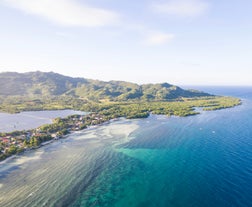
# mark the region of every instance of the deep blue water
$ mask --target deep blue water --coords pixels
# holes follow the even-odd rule
[[[34,155],[27,155],[19,159],[26,160],[24,165],[18,158],[15,164],[11,161],[5,164],[2,171],[5,180],[0,181],[0,189],[2,193],[0,197],[0,202],[6,206],[66,206],[77,207],[81,206],[114,207],[252,207],[252,88],[223,88],[197,87],[210,93],[236,96],[242,98],[243,104],[234,108],[207,112],[203,112],[199,115],[182,118],[177,117],[153,116],[146,119],[128,121],[122,120],[78,134],[72,135],[61,143],[55,143],[32,153],[36,154],[39,160],[30,160]],[[125,131],[134,125],[139,126],[129,134]],[[22,194],[25,199],[15,200],[15,194]],[[14,169],[10,167],[19,167]]]
[[[210,207],[215,206],[252,206],[252,101],[252,92],[251,88],[227,88],[203,88],[203,90],[215,94],[234,95],[243,99],[243,105],[232,109],[212,112],[205,112],[198,116],[183,118],[174,117],[169,119],[154,116],[147,121],[142,121],[141,126],[134,134],[135,139],[121,146],[119,151],[135,160],[124,161],[120,164],[126,167],[129,166],[136,168],[128,178],[115,181],[115,185],[121,186],[120,189],[126,191],[119,202],[103,203],[99,205],[114,206],[179,206],[183,207],[208,206]],[[122,173],[115,170],[115,172],[108,172],[115,175]],[[83,200],[89,199],[85,196]],[[94,197],[99,198],[99,194]],[[104,186],[101,182],[99,185]]]
[[[145,120],[140,121],[140,128],[130,135],[134,137],[131,141],[118,146],[117,149],[121,154],[115,154],[116,158],[108,163],[108,169],[98,178],[94,182],[88,189],[82,192],[74,206],[135,206],[139,207],[143,206],[184,207],[232,207],[248,207],[252,206],[252,88],[223,87],[219,88],[203,87],[199,87],[199,89],[215,94],[224,95],[229,95],[240,97],[243,101],[243,105],[231,109],[209,112],[202,112],[201,115],[183,118],[174,117],[168,118],[161,116],[153,116]]]

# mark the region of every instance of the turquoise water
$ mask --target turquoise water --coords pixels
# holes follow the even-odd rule
[[[185,118],[158,116],[152,116],[146,119],[129,121],[123,119],[109,124],[71,135],[68,138],[4,163],[0,167],[0,206],[65,206],[78,207],[82,206],[111,207],[155,207],[224,207],[252,207],[252,88],[241,88],[237,90],[230,88],[208,88],[207,92],[221,93],[225,95],[235,95],[243,99],[243,105],[234,108],[210,112],[203,112],[199,115]]]
[[[103,172],[88,189],[83,192],[73,206],[155,206],[179,206],[183,207],[196,206],[252,206],[252,104],[247,92],[241,91],[242,95],[246,94],[243,105],[232,109],[212,112],[205,112],[198,116],[183,118],[154,116],[146,120],[140,122],[141,127],[132,134],[135,138],[117,148],[118,155],[115,160],[111,160],[108,164],[108,170]],[[233,90],[226,92],[231,94]]]

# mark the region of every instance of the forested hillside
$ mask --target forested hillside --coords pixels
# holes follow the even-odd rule
[[[109,101],[127,101],[131,100],[156,101],[163,101],[181,98],[184,97],[190,97],[209,96],[209,94],[203,92],[191,90],[185,90],[177,86],[171,85],[167,83],[157,84],[148,84],[140,85],[128,82],[120,81],[111,81],[107,82],[82,78],[74,78],[51,72],[38,72],[19,73],[11,72],[0,73],[0,96],[4,97],[9,96],[35,97],[68,96],[87,100],[96,101],[106,100]]]

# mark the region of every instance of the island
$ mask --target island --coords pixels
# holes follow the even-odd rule
[[[2,84],[0,91],[0,110],[5,112],[16,113],[23,111],[40,110],[71,109],[85,111],[90,113],[83,115],[72,115],[65,118],[58,118],[54,119],[52,124],[47,124],[31,130],[17,131],[6,133],[0,132],[0,160],[3,160],[12,155],[18,154],[31,149],[35,149],[49,142],[63,138],[70,133],[88,128],[88,127],[97,125],[122,117],[129,119],[141,118],[145,118],[152,114],[183,117],[200,114],[194,109],[199,107],[206,111],[223,109],[233,107],[241,104],[241,100],[233,97],[218,96],[194,90],[185,90],[173,85],[167,83],[159,84],[151,84],[139,85],[131,83],[118,81],[105,82],[94,80],[66,77],[59,74],[52,73],[33,72],[24,74],[14,73],[0,73],[0,84]]]

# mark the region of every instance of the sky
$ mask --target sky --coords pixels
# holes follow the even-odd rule
[[[252,85],[252,0],[246,0],[130,0],[0,0],[0,72],[9,71],[23,72],[34,71],[54,72],[74,77],[80,77],[103,80],[121,80],[139,83],[149,83],[166,82],[178,85]]]

